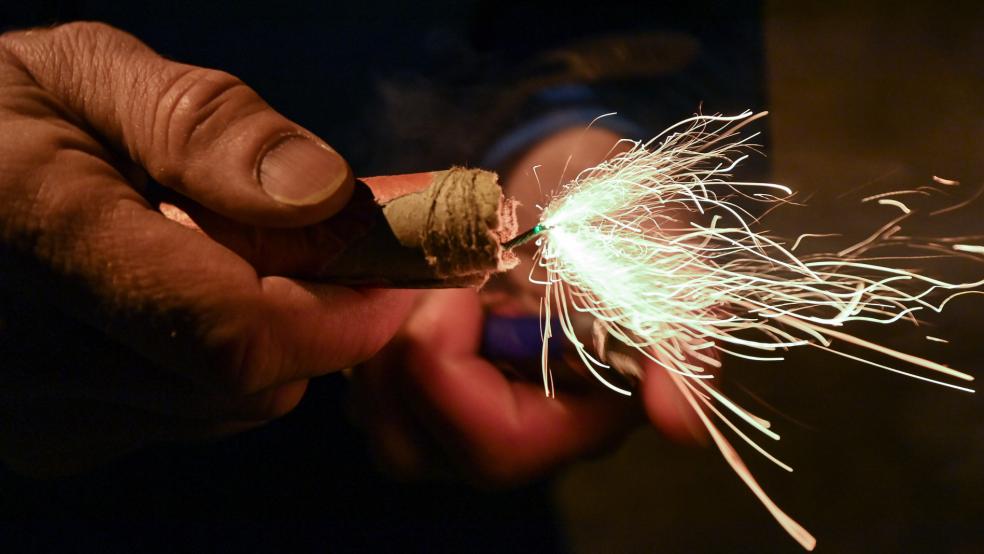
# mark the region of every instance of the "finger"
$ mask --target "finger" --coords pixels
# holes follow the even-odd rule
[[[474,291],[439,291],[418,310],[407,326],[411,341],[407,362],[412,381],[423,401],[416,407],[441,428],[449,448],[459,450],[484,480],[505,484],[532,477],[561,462],[600,448],[624,433],[632,419],[632,404],[619,397],[603,393],[580,396],[559,394],[557,398],[545,398],[543,385],[509,381],[493,366],[476,355],[481,312]]]
[[[259,275],[287,275],[299,277],[309,277],[316,281],[330,265],[337,263],[337,256],[366,234],[371,226],[371,218],[365,217],[367,210],[361,209],[372,199],[367,190],[355,191],[359,198],[354,197],[343,212],[325,221],[306,226],[293,228],[273,228],[250,225],[232,220],[191,201],[170,197],[160,203],[158,209],[169,219],[193,229],[199,230],[211,239],[228,248],[251,264]]]
[[[0,352],[4,361],[0,404],[22,401],[39,396],[50,399],[92,400],[143,409],[151,412],[191,419],[262,421],[281,417],[296,407],[305,391],[306,381],[298,381],[249,395],[240,395],[204,389],[189,379],[157,367],[148,360],[125,348],[95,329],[63,313],[39,299],[4,293],[0,298],[0,320],[4,329],[0,336]],[[71,363],[82,359],[85,363]]]
[[[671,440],[684,444],[706,444],[707,433],[698,416],[680,392],[665,369],[648,359],[642,360],[644,376],[641,385],[643,403],[650,421]]]
[[[19,290],[46,289],[50,299],[158,363],[202,382],[222,384],[230,394],[246,395],[350,366],[369,357],[393,335],[408,311],[414,295],[404,291],[358,291],[337,286],[309,284],[278,277],[259,278],[247,262],[206,237],[164,218],[148,206],[108,163],[89,152],[99,150],[61,127],[53,131],[39,123],[22,129],[22,141],[32,155],[68,140],[80,146],[47,154],[48,163],[20,178],[5,191],[17,198],[36,198],[28,208],[18,201],[0,205],[13,244],[25,254],[18,267],[30,269],[20,277]],[[2,277],[19,278],[13,270]]]
[[[352,174],[344,159],[316,136],[272,110],[256,93],[234,77],[223,72],[167,61],[130,35],[100,23],[74,23],[49,29],[7,34],[0,39],[0,45],[18,59],[32,79],[118,149],[140,165],[157,181],[234,220],[265,226],[297,226],[318,222],[337,212],[347,201],[353,186]]]

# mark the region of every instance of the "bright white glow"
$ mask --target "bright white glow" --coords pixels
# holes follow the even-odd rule
[[[789,248],[786,241],[756,229],[757,219],[747,210],[750,203],[778,205],[791,203],[792,190],[780,184],[732,181],[730,173],[754,146],[736,131],[763,115],[746,112],[736,116],[696,116],[676,124],[646,143],[633,143],[628,150],[576,176],[543,210],[537,263],[546,271],[544,317],[554,313],[584,364],[603,384],[624,395],[631,392],[612,384],[604,374],[618,370],[589,352],[575,333],[571,318],[576,312],[590,313],[611,337],[636,349],[640,355],[666,370],[708,429],[727,460],[777,519],[805,547],[811,550],[816,540],[771,502],[711,420],[715,416],[780,467],[790,470],[741,431],[729,417],[736,417],[772,439],[780,438],[764,422],[733,403],[708,383],[703,367],[712,357],[699,351],[709,348],[753,360],[781,360],[776,351],[808,344],[879,368],[969,392],[973,390],[907,372],[839,350],[847,345],[966,381],[973,377],[937,363],[878,345],[834,329],[856,321],[893,323],[922,310],[940,311],[948,299],[982,286],[984,282],[950,283],[926,276],[922,272],[883,265],[867,253],[891,239],[898,245],[901,222],[914,212],[907,205],[888,196],[929,194],[919,189],[866,197],[897,208],[903,213],[865,239],[835,254],[793,255],[804,238],[834,235],[803,233]],[[984,254],[984,247],[953,243],[951,247],[935,245],[936,251]],[[545,346],[543,360],[545,392],[553,394]],[[954,186],[954,182],[936,178],[936,183]]]

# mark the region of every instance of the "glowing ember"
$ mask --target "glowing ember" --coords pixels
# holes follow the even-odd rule
[[[863,340],[835,329],[855,320],[890,324],[927,308],[938,312],[951,297],[984,285],[984,281],[958,284],[941,281],[910,270],[888,267],[868,254],[871,249],[891,242],[951,253],[983,254],[984,247],[944,241],[915,245],[911,239],[899,242],[900,222],[914,212],[898,197],[923,191],[902,191],[866,198],[899,209],[899,215],[868,238],[835,254],[798,256],[793,253],[804,239],[829,235],[802,234],[792,244],[755,229],[756,218],[740,204],[752,202],[774,205],[789,203],[793,191],[780,184],[729,181],[731,171],[755,148],[749,142],[755,134],[739,140],[735,131],[765,114],[744,113],[734,117],[696,116],[676,124],[647,143],[633,143],[628,150],[577,176],[544,209],[538,226],[522,236],[523,241],[537,238],[537,264],[545,270],[543,311],[547,319],[557,310],[563,331],[591,373],[612,390],[627,395],[631,393],[607,380],[603,373],[613,370],[600,354],[592,355],[574,332],[573,312],[588,312],[608,335],[630,346],[668,372],[729,463],[785,529],[808,550],[815,546],[815,539],[769,499],[711,418],[715,418],[783,469],[792,470],[763,449],[731,420],[734,416],[771,439],[779,439],[767,421],[739,407],[713,387],[705,367],[721,365],[713,351],[754,360],[782,360],[781,351],[795,346],[810,346],[894,372],[966,392],[971,389],[843,352],[838,342],[865,348],[873,358],[890,358],[959,380],[972,381],[973,377],[937,363]],[[543,371],[546,394],[554,394],[546,355],[551,326],[544,325]],[[935,177],[937,184],[952,186],[956,182]]]

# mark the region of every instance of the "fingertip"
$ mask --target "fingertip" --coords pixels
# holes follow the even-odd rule
[[[337,213],[349,200],[353,192],[354,178],[348,163],[334,150],[325,144],[305,136],[290,135],[278,139],[262,153],[258,164],[257,175],[262,190],[271,198],[282,205],[305,209],[305,220],[314,217],[319,221]]]
[[[407,333],[413,337],[418,349],[427,349],[445,356],[471,358],[476,356],[481,338],[482,309],[478,295],[474,289],[464,288],[462,289],[445,289],[428,291],[419,297],[419,301],[406,327]]]
[[[651,423],[656,427],[668,438],[680,444],[704,444],[706,433],[697,415],[677,388],[671,376],[664,369],[648,363],[642,385],[642,398],[645,411]]]
[[[264,277],[262,281],[268,309],[267,315],[276,345],[286,359],[293,361],[286,375],[292,378],[313,376],[355,365],[369,359],[388,343],[404,321],[413,305],[418,291],[389,289],[353,289],[327,284],[320,284],[279,277]]]

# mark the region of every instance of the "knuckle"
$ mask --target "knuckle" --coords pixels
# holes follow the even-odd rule
[[[48,28],[39,28],[8,32],[0,37],[0,46],[17,57],[31,61],[32,67],[38,62],[53,64],[57,63],[64,64],[78,56],[88,58],[127,43],[140,44],[135,38],[105,23],[88,21],[80,21],[67,23]]]
[[[9,56],[12,52],[14,46],[22,35],[24,31],[8,31],[0,34],[0,50],[5,56]]]
[[[109,41],[118,40],[124,36],[123,32],[105,23],[92,21],[78,21],[63,24],[52,28],[48,31],[50,40],[55,41],[62,41],[68,44],[74,45],[82,49],[88,46],[97,46]]]
[[[159,88],[160,96],[155,103],[151,103],[155,110],[152,127],[152,152],[163,154],[163,175],[156,176],[168,184],[179,182],[181,178],[180,169],[209,149],[229,126],[237,120],[265,106],[260,98],[238,78],[226,72],[198,67],[179,66]]]
[[[123,96],[123,84],[118,76],[133,72],[128,59],[136,52],[145,52],[150,50],[135,37],[111,26],[100,22],[80,21],[43,29],[33,29],[13,32],[3,36],[0,45],[7,60],[27,74],[38,87],[54,95],[66,107],[81,117],[86,110],[112,96]]]

